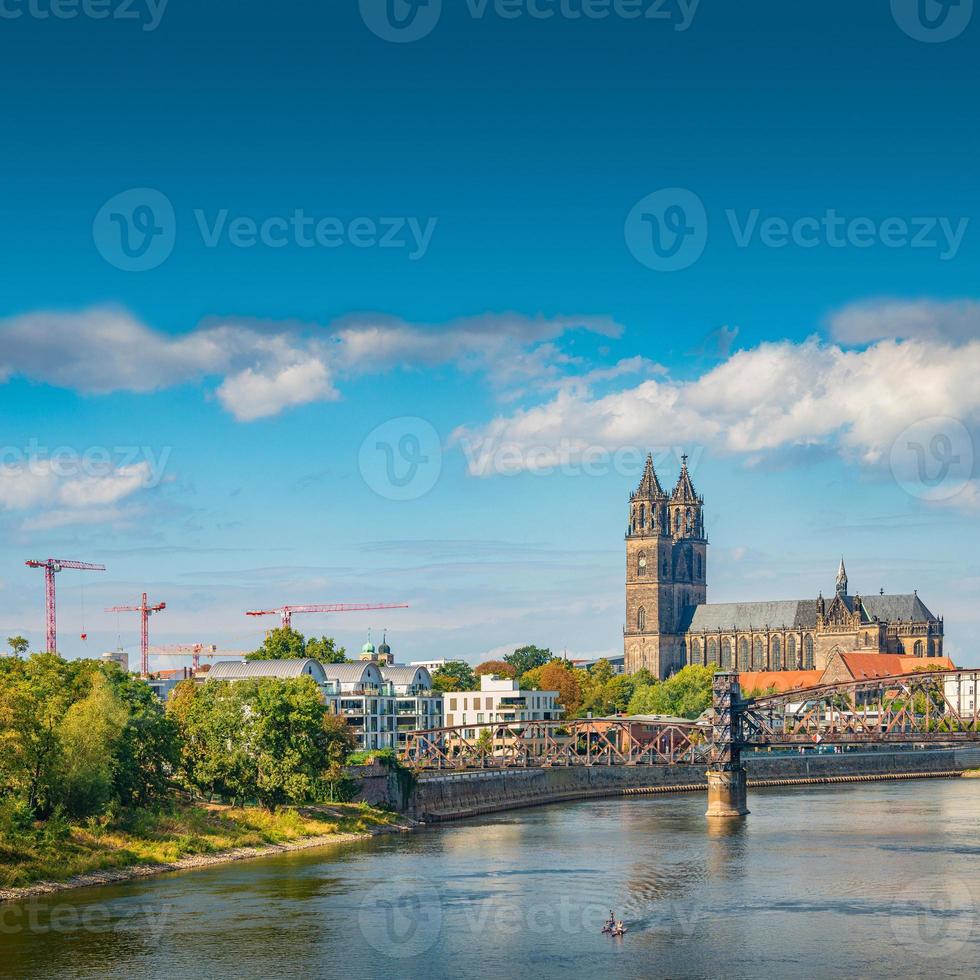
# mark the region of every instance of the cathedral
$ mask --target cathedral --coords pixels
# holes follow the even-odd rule
[[[704,500],[695,491],[684,456],[678,482],[669,496],[662,488],[649,455],[639,487],[630,497],[629,522],[626,537],[626,618],[624,648],[626,673],[634,673],[644,667],[662,680],[689,663],[742,671],[823,670],[835,653],[886,653],[927,658],[943,656],[943,621],[932,614],[917,594],[850,596],[843,559],[838,570],[834,597],[825,598],[726,603],[707,603],[707,540],[703,519]]]

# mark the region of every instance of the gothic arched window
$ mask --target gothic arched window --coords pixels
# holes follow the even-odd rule
[[[675,513],[674,528],[675,532],[679,532],[681,527],[681,513],[679,509]]]
[[[646,509],[645,504],[640,503],[639,512],[639,518],[640,528],[643,529],[646,527]]]
[[[721,667],[725,670],[732,670],[732,644],[730,638],[726,637],[721,640]]]
[[[696,558],[696,564],[697,570],[696,575],[698,580],[702,579],[703,573],[703,562],[702,557],[699,552]]]
[[[709,665],[718,665],[718,647],[717,640],[712,637],[707,641],[707,657]]]
[[[637,627],[639,632],[644,632],[646,627],[646,615],[644,606],[639,608],[637,615]]]
[[[914,657],[922,657],[924,654],[924,646],[922,640],[917,640],[914,645]]]
[[[787,638],[786,645],[786,666],[788,670],[798,670],[796,637],[791,635]]]
[[[812,635],[807,634],[804,640],[804,670],[815,670],[814,643]]]
[[[646,570],[647,560],[645,550],[638,553],[637,562],[637,575],[642,577],[646,575]]]
[[[765,670],[765,657],[763,641],[761,637],[756,637],[754,642],[753,657],[753,669],[758,671]]]
[[[690,643],[690,655],[689,662],[693,664],[702,664],[702,658],[701,643],[697,638],[693,638]]]
[[[738,648],[738,658],[737,669],[742,670],[748,669],[749,665],[749,642],[746,637],[742,637],[739,641]]]
[[[774,636],[771,641],[771,647],[772,669],[778,671],[782,669],[782,662],[781,641],[779,636]]]
[[[692,513],[690,509],[687,509],[685,516],[685,530],[687,533],[691,533],[693,529],[692,517]]]

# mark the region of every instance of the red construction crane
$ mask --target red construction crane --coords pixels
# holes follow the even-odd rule
[[[255,616],[280,615],[282,628],[291,628],[291,618],[293,614],[320,613],[347,612],[409,608],[408,604],[399,604],[387,603],[383,604],[344,604],[322,605],[292,605],[270,610],[248,611],[246,615]]]
[[[43,568],[45,572],[46,602],[46,619],[47,649],[49,653],[57,653],[56,598],[55,575],[64,569],[94,571],[106,571],[105,565],[49,558],[45,560],[28,560],[24,563],[31,568]]]
[[[177,657],[192,656],[192,668],[195,672],[199,670],[201,658],[208,659],[215,659],[221,657],[243,657],[247,655],[247,651],[227,650],[219,650],[216,645],[193,644],[192,645],[151,646],[147,652],[153,656]]]
[[[148,655],[149,651],[148,636],[148,624],[149,616],[156,612],[166,609],[166,603],[162,602],[151,605],[148,602],[147,593],[143,592],[140,606],[120,606],[107,608],[105,612],[139,612],[141,616],[141,676],[145,678],[149,673]]]

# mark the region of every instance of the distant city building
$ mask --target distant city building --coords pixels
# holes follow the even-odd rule
[[[977,716],[978,712],[977,689],[978,685],[977,680],[978,674],[947,678],[944,684],[944,694],[946,699],[961,716],[968,715]]]
[[[652,457],[648,457],[640,484],[630,499],[630,513],[626,539],[626,623],[624,629],[624,657],[628,674],[643,668],[664,679],[686,664],[699,664],[741,671],[824,671],[834,654],[855,651],[939,659],[943,654],[943,622],[926,607],[917,594],[850,596],[843,559],[840,564],[833,598],[717,604],[707,604],[707,541],[703,516],[704,499],[696,494],[684,456],[678,483],[668,497],[655,474]]]
[[[433,674],[445,666],[448,662],[445,658],[432,660],[410,662],[410,666],[417,667],[422,667],[429,671],[430,674]]]
[[[418,666],[391,665],[381,667],[382,676],[394,688],[396,721],[395,732],[395,748],[401,748],[406,744],[408,732],[442,728],[443,708],[443,696],[433,691],[431,675],[426,668]]]
[[[360,661],[367,661],[382,664],[392,664],[394,661],[390,646],[388,645],[385,637],[380,645],[376,649],[369,636],[368,640],[362,648],[360,656]]]
[[[557,702],[558,692],[554,691],[520,690],[516,680],[483,674],[480,678],[481,687],[479,692],[462,692],[443,694],[443,713],[446,727],[471,726],[462,732],[466,739],[478,737],[480,728],[493,724],[540,720],[558,720],[562,710]]]
[[[100,658],[104,662],[117,664],[123,671],[128,673],[129,669],[129,654],[124,650],[119,649],[103,653]]]
[[[336,664],[322,664],[315,659],[301,659],[216,663],[207,674],[206,681],[236,681],[265,678],[291,679],[309,676],[317,683],[329,712],[344,717],[352,729],[359,749],[371,750],[397,747],[409,730],[440,727],[442,714],[441,696],[431,692],[431,675],[422,668],[380,664],[370,661]]]

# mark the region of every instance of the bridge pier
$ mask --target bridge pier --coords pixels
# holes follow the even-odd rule
[[[744,767],[729,771],[708,770],[707,774],[708,784],[708,808],[705,815],[710,818],[728,818],[745,816],[750,812],[747,807],[747,774]]]
[[[710,767],[707,772],[708,788],[708,808],[705,815],[709,818],[726,818],[743,817],[749,813],[747,806],[747,776],[740,757],[741,698],[737,672],[717,672],[713,680],[713,747]]]

